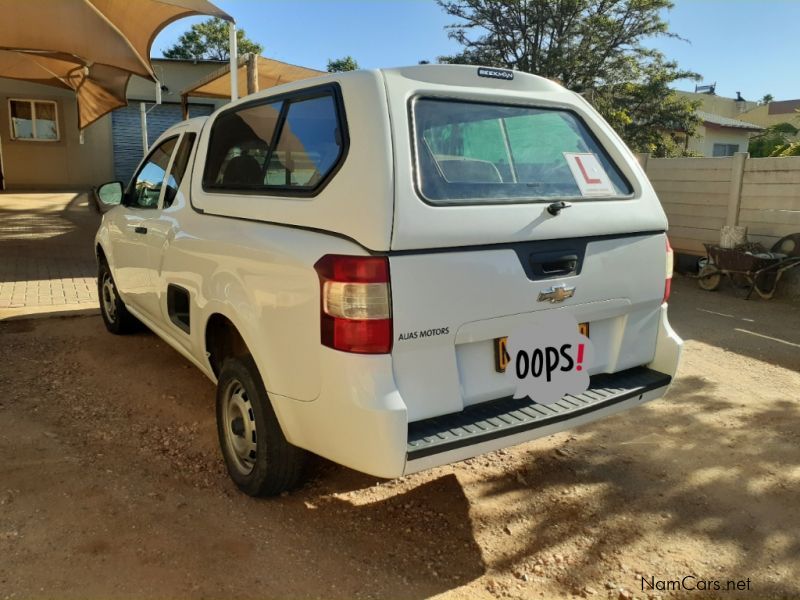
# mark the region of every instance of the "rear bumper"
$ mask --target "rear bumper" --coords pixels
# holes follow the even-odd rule
[[[666,304],[661,307],[659,332],[653,361],[647,365],[615,373],[594,376],[588,391],[576,396],[566,396],[554,405],[541,405],[528,401],[505,398],[471,406],[462,411],[408,424],[406,405],[394,381],[390,355],[361,355],[347,354],[324,348],[322,364],[323,392],[315,401],[303,402],[272,394],[271,399],[284,432],[290,442],[348,467],[380,477],[392,478],[456,461],[560,432],[648,402],[664,395],[677,369],[682,342],[668,324]]]
[[[660,307],[659,324],[659,330],[657,335],[656,348],[653,361],[646,366],[649,368],[664,373],[668,374],[674,377],[677,371],[683,345],[683,341],[672,328],[669,322],[667,312],[668,306],[666,302]]]
[[[408,432],[406,474],[542,437],[595,420],[659,397],[665,392],[671,381],[671,376],[643,367],[638,367],[617,373],[593,376],[588,390],[581,394],[564,396],[559,402],[546,405],[536,403],[527,398],[516,400],[510,397],[471,406],[461,412],[411,423]]]
[[[404,475],[544,437],[600,419],[662,397],[666,392],[678,368],[683,342],[669,325],[666,302],[660,307],[659,328],[653,362],[644,367],[638,367],[611,374],[603,374],[592,377],[589,389],[581,395],[568,395],[553,405],[540,405],[527,399],[505,398],[472,406],[458,413],[424,420],[409,424]]]

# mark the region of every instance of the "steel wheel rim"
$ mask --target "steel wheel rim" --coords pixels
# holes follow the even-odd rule
[[[109,273],[104,273],[101,289],[101,293],[104,312],[110,322],[114,322],[116,317],[116,294],[113,281]]]
[[[243,385],[237,380],[233,380],[228,385],[225,391],[222,415],[225,438],[229,456],[233,459],[234,467],[243,475],[249,475],[254,468],[257,454],[257,435],[255,418],[251,402]]]

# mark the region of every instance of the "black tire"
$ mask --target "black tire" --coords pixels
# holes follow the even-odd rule
[[[229,475],[241,491],[251,496],[274,496],[291,489],[300,482],[307,452],[287,442],[282,431],[257,368],[251,356],[225,359],[218,380],[216,403],[219,442]]]
[[[707,291],[716,291],[721,283],[722,275],[713,265],[705,265],[698,274],[698,283],[701,288]]]
[[[98,267],[98,296],[102,318],[108,331],[119,336],[136,331],[140,325],[139,321],[130,313],[120,297],[108,264],[105,260],[100,260]]]

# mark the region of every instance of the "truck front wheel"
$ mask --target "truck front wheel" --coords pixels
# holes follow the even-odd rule
[[[118,335],[129,333],[136,330],[139,322],[127,309],[118,292],[109,265],[105,260],[100,260],[98,267],[98,293],[102,319],[108,331]]]
[[[288,442],[282,431],[257,368],[251,356],[243,356],[224,360],[219,377],[217,391],[217,425],[220,444],[229,475],[242,491],[251,496],[273,496],[293,488],[301,479],[306,452]]]

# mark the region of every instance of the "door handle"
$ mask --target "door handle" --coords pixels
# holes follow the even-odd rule
[[[551,253],[532,254],[529,258],[532,269],[536,275],[549,277],[556,276],[567,275],[571,274],[577,270],[578,262],[579,258],[577,254],[567,254],[563,252],[549,252]]]
[[[141,226],[137,226],[134,228],[134,232],[138,234],[147,234],[148,230],[147,227]]]

